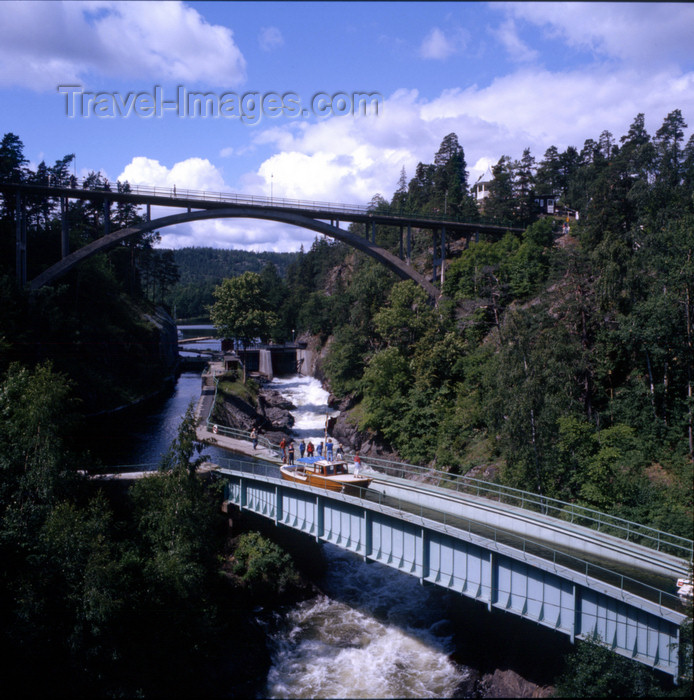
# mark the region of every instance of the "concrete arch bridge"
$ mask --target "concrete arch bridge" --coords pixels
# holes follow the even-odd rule
[[[434,303],[441,294],[433,282],[443,278],[446,236],[453,234],[468,240],[481,234],[501,238],[508,230],[520,233],[521,229],[490,223],[457,221],[452,217],[384,212],[365,206],[217,193],[138,186],[124,192],[107,189],[90,189],[76,181],[70,186],[32,185],[13,183],[0,183],[0,190],[5,198],[14,197],[17,249],[17,276],[22,284],[26,283],[26,257],[27,253],[25,203],[29,197],[39,195],[59,200],[62,218],[61,259],[29,282],[34,290],[51,283],[94,254],[104,252],[134,235],[188,222],[224,218],[248,218],[272,221],[305,228],[341,241],[372,257],[404,280],[411,279],[425,290]],[[68,250],[67,202],[71,199],[79,199],[102,203],[104,214],[104,236],[72,253]],[[413,228],[431,230],[433,247],[432,278],[428,280],[411,265],[411,236]],[[146,220],[142,223],[111,232],[110,207],[113,202],[129,203],[146,207]],[[399,257],[375,244],[375,225],[395,226],[400,228]],[[151,220],[151,206],[161,206],[186,210],[176,214]],[[341,222],[363,224],[364,237],[341,228]]]

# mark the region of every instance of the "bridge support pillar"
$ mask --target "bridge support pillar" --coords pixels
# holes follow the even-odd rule
[[[402,261],[403,259],[403,236],[404,230],[403,226],[400,227],[399,242],[399,257]]]
[[[320,538],[323,534],[324,530],[324,507],[323,500],[321,496],[316,496],[316,531],[315,536],[316,542],[320,542]]]
[[[108,235],[110,232],[110,201],[107,199],[105,199],[103,204],[104,214],[104,235]]]
[[[440,278],[441,284],[443,283],[445,259],[445,227],[442,227],[439,233],[435,228],[432,232],[433,255],[432,268],[432,283],[436,282],[439,275],[439,266],[440,268]]]
[[[375,246],[376,240],[376,226],[375,222],[372,222],[371,227],[371,241]]]
[[[441,229],[440,254],[440,280],[441,290],[443,290],[445,267],[446,241],[446,230],[444,225]]]
[[[426,528],[421,528],[421,572],[419,580],[421,585],[426,584],[426,579],[430,572],[429,549],[429,540]]]
[[[151,221],[151,206],[152,205],[148,204],[146,206],[146,220],[147,222]]]
[[[61,196],[60,201],[61,225],[61,257],[64,258],[70,253],[69,246],[69,236],[67,216],[67,198]]]
[[[275,488],[275,503],[274,524],[278,526],[278,522],[282,520],[282,504],[283,492],[281,486],[277,485]]]
[[[407,230],[407,264],[411,266],[411,224],[408,223]]]
[[[571,644],[575,644],[575,636],[577,624],[577,620],[580,616],[579,591],[576,583],[572,583],[572,597],[573,601],[572,604],[573,614],[571,622],[569,635]]]
[[[436,282],[437,274],[437,234],[436,229],[432,229],[432,275],[431,282],[434,283]]]
[[[16,275],[18,283],[23,287],[27,281],[27,266],[26,223],[21,194],[17,191],[15,206],[16,238]]]
[[[498,564],[496,556],[494,552],[490,550],[489,553],[489,597],[487,603],[488,612],[492,612],[493,605],[497,599],[498,577],[498,569],[497,571]]]

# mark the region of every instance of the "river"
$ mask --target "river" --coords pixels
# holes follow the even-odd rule
[[[321,549],[328,563],[325,575],[317,584],[325,594],[276,613],[266,620],[273,663],[263,696],[270,698],[396,698],[453,697],[468,675],[468,670],[454,663],[450,657],[454,649],[453,626],[446,618],[447,601],[452,597],[442,589],[421,586],[417,579],[376,563],[367,563],[353,554],[332,545],[324,544]],[[327,415],[333,415],[327,405],[328,394],[315,378],[298,376],[274,379],[273,386],[296,406],[294,431],[297,438],[321,439]]]
[[[263,698],[461,697],[471,670],[455,660],[461,654],[449,613],[459,607],[461,597],[434,586],[421,586],[417,579],[376,563],[366,563],[357,556],[326,543],[321,550],[328,563],[323,579],[316,582],[323,594],[281,611],[260,611],[258,621],[266,627],[272,659]],[[198,372],[184,372],[168,393],[146,403],[136,413],[109,421],[112,430],[97,431],[99,452],[105,464],[156,464],[166,452],[190,403],[200,399],[201,378]],[[272,385],[298,408],[294,413],[296,438],[322,438],[327,415],[334,415],[327,405],[328,394],[315,378],[296,376],[275,379]],[[188,337],[212,333],[210,327],[181,328]],[[219,341],[205,341],[195,346],[219,347]],[[204,451],[216,453],[216,447]]]

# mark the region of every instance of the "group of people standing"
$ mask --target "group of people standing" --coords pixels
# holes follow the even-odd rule
[[[325,444],[320,440],[316,446],[310,439],[306,443],[302,437],[298,445],[300,458],[310,458],[315,457],[322,458],[325,449],[325,458],[329,461],[333,461],[334,458],[343,459],[344,455],[342,445],[338,443],[336,450],[333,442],[331,438],[326,439]],[[282,438],[280,445],[284,462],[290,464],[294,464],[295,451],[294,440]]]
[[[344,454],[342,445],[338,443],[334,454],[334,444],[331,438],[326,438],[325,445],[323,441],[319,441],[316,447],[310,439],[307,444],[302,437],[299,443],[299,448],[300,458],[306,457],[311,458],[315,456],[322,459],[324,447],[325,449],[325,458],[329,461],[333,461],[334,455],[338,459],[344,459]],[[282,452],[283,461],[288,464],[293,465],[295,457],[294,440],[282,438],[279,446]],[[354,458],[354,471],[355,475],[359,474],[361,467],[361,462],[358,452]],[[253,449],[257,449],[258,441],[258,432],[254,427],[250,434],[253,445]]]

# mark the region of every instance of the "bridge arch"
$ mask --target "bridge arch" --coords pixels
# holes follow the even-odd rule
[[[441,292],[427,279],[396,256],[366,239],[355,235],[334,225],[293,212],[283,212],[268,208],[246,207],[235,207],[193,211],[163,217],[145,222],[110,233],[69,254],[60,261],[47,269],[30,282],[30,287],[35,290],[54,281],[74,268],[77,264],[100,252],[104,252],[130,237],[135,235],[178,224],[196,221],[221,218],[250,218],[275,221],[308,229],[331,237],[347,244],[370,256],[384,265],[403,280],[411,279],[425,290],[433,303],[437,302]]]

